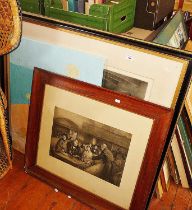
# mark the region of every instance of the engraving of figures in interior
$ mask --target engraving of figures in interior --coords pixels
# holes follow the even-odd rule
[[[121,180],[123,173],[126,160],[132,136],[132,134],[126,132],[101,123],[61,108],[55,107],[52,130],[51,142],[50,146],[50,150],[49,154],[53,157],[58,159],[63,162],[86,172],[110,183],[117,186],[120,186]]]

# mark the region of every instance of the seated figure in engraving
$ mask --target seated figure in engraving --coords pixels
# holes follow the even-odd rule
[[[98,156],[101,152],[100,146],[97,144],[97,139],[94,137],[93,136],[91,143],[91,151],[93,154],[93,156]]]
[[[89,145],[84,145],[84,149],[85,147],[84,151],[82,155],[82,161],[84,161],[86,163],[91,163],[92,161],[93,154],[91,150],[91,146]]]
[[[93,157],[94,161],[95,160],[101,159],[103,161],[104,165],[103,171],[102,174],[102,178],[107,181],[111,181],[112,166],[113,164],[114,158],[113,154],[109,149],[106,144],[102,144],[101,147],[101,153],[97,156]]]
[[[66,150],[67,148],[67,144],[66,146],[67,141],[67,137],[64,133],[62,136],[58,141],[55,146],[55,152],[61,152],[62,153],[68,151]]]
[[[69,141],[67,144],[67,150],[68,154],[74,157],[75,157],[79,158],[80,156],[80,149],[78,140],[77,139],[73,141]]]

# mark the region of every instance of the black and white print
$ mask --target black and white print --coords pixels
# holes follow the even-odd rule
[[[106,181],[116,186],[120,186],[122,176],[131,140],[132,135],[126,132],[109,126],[64,109],[55,106],[52,130],[51,142],[50,147],[50,155],[64,162]]]

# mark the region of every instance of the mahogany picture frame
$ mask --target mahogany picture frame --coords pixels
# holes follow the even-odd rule
[[[115,92],[67,77],[55,74],[35,67],[34,73],[28,123],[25,159],[25,171],[30,174],[44,181],[50,185],[70,195],[96,209],[104,210],[109,209],[113,210],[122,209],[140,210],[145,209],[153,184],[164,147],[166,143],[166,139],[173,116],[173,110],[122,94]],[[101,123],[106,122],[111,126],[111,121],[116,121],[122,124],[113,129],[125,128],[125,132],[131,128],[127,128],[133,124],[133,136],[138,136],[138,138],[130,140],[130,145],[128,149],[120,185],[120,191],[116,191],[118,196],[121,192],[121,187],[127,189],[124,183],[130,184],[128,177],[133,177],[135,181],[131,186],[132,192],[124,193],[126,198],[122,205],[121,200],[114,201],[109,197],[104,197],[96,186],[93,194],[92,189],[92,185],[87,188],[81,183],[76,182],[75,178],[70,180],[65,177],[68,171],[64,170],[64,174],[58,176],[60,168],[53,171],[48,166],[44,166],[40,159],[42,154],[44,160],[50,165],[49,161],[54,161],[60,164],[64,167],[68,167],[68,164],[50,156],[46,148],[50,148],[50,139],[45,138],[47,134],[43,133],[44,128],[51,133],[48,128],[52,126],[54,114],[47,117],[47,113],[51,113],[50,104],[58,101],[61,100],[61,104],[69,103],[69,107],[75,107],[76,110],[80,109],[80,113],[85,113],[78,107],[83,107],[87,104],[92,106],[87,112],[89,117],[90,109],[95,118]],[[96,185],[106,186],[106,188],[113,189],[115,195],[117,186],[112,185],[85,172],[70,166],[70,170],[83,174],[87,178],[93,179],[98,181]],[[114,116],[125,116],[124,120],[115,118],[106,119],[109,110],[113,111]],[[81,100],[80,103],[84,106],[78,106],[70,100],[62,100],[67,97],[68,99]],[[98,119],[98,114],[100,107],[107,108]],[[134,164],[132,166],[131,155],[137,155]],[[45,115],[47,119],[52,117],[52,121],[45,123]],[[139,136],[139,132],[148,133],[143,137]],[[142,130],[140,125],[148,124]],[[53,92],[54,99],[48,94]],[[139,151],[140,144],[145,144]],[[132,171],[137,170],[135,177]],[[136,159],[142,160],[139,164]],[[97,106],[99,109],[92,109]],[[48,145],[44,147],[44,143]]]

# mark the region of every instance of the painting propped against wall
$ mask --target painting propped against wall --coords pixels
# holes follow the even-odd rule
[[[155,52],[142,48],[132,46],[118,42],[113,42],[95,35],[90,35],[75,31],[61,28],[55,29],[48,25],[39,25],[36,23],[25,21],[23,23],[23,38],[20,46],[15,52],[11,54],[10,84],[11,92],[11,111],[12,123],[13,143],[17,138],[17,143],[13,145],[22,152],[24,152],[27,124],[33,69],[36,66],[46,69],[51,72],[55,72],[59,74],[69,76],[76,79],[100,86],[154,103],[169,108],[174,108],[179,94],[188,63],[188,61],[180,58],[163,54],[164,53]],[[110,77],[106,77],[105,70],[110,71]]]
[[[128,209],[135,209],[142,210],[146,204],[149,195],[164,146],[166,142],[167,133],[173,114],[171,110],[163,107],[122,94],[63,76],[39,69],[35,68],[29,118],[26,149],[26,171],[31,174],[45,181],[52,186],[73,196],[82,201],[87,203],[96,209],[109,209],[113,210]]]

